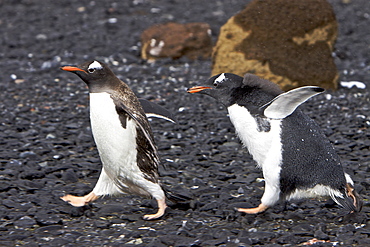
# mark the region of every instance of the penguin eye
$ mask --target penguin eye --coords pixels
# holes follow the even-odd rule
[[[93,73],[95,70],[95,68],[88,68],[88,71],[89,73]]]
[[[213,85],[215,87],[219,86],[218,85],[218,82],[214,82]]]

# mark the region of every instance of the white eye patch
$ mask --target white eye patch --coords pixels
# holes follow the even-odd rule
[[[214,82],[219,83],[217,82],[221,82],[226,79],[225,74],[223,73],[221,74],[220,75],[220,76],[216,78]]]
[[[88,68],[88,71],[99,70],[103,68],[101,64],[99,62],[95,61],[91,63]]]

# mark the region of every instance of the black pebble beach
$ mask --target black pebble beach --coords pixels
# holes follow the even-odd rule
[[[153,24],[173,21],[182,23],[193,22],[208,22],[212,29],[212,37],[215,42],[221,26],[249,2],[240,0],[217,1],[143,0],[117,1],[92,1],[0,0],[0,202],[0,246],[268,246],[303,246],[320,239],[314,246],[370,246],[369,204],[370,176],[370,0],[330,0],[339,24],[339,34],[333,55],[340,74],[340,81],[361,81],[366,88],[351,88],[339,86],[338,91],[327,91],[303,104],[300,108],[318,123],[336,148],[345,169],[352,177],[364,201],[362,213],[348,214],[329,199],[302,199],[279,204],[259,215],[246,215],[235,211],[236,207],[258,207],[264,188],[262,173],[240,142],[227,116],[226,108],[207,96],[186,94],[186,89],[204,83],[211,73],[211,60],[192,61],[182,57],[177,60],[165,59],[149,64],[140,59],[140,34]],[[131,87],[138,96],[158,103],[173,112],[178,120],[177,124],[155,119],[150,120],[163,165],[160,169],[161,180],[167,189],[193,197],[192,202],[170,206],[163,218],[152,221],[142,220],[142,215],[155,212],[156,201],[132,195],[115,198],[106,197],[81,208],[75,208],[58,198],[64,194],[85,195],[94,187],[102,167],[91,133],[89,118],[88,93],[86,85],[77,77],[58,69],[61,65],[82,63],[93,58],[107,63],[114,72]]]

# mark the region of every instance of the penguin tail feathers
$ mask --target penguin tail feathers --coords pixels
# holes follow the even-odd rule
[[[183,190],[185,189],[180,189],[182,190],[181,194],[180,192],[171,192],[167,190],[167,189],[162,186],[162,188],[164,192],[167,199],[175,203],[188,203],[192,200],[192,196],[187,192]],[[176,191],[179,189],[175,188],[174,187],[174,191]]]
[[[356,212],[360,212],[362,208],[363,203],[362,199],[359,194],[355,191],[354,186],[349,183],[347,183],[345,189],[344,197],[335,196],[335,195],[332,197],[334,201],[335,201],[344,208],[348,210],[351,213]]]

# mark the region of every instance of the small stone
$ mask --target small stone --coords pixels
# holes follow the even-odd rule
[[[118,214],[127,213],[124,208],[122,204],[109,204],[105,205],[102,205],[102,206],[98,212],[100,216],[106,216]]]
[[[71,242],[69,241],[71,240],[60,237],[56,237],[58,238],[55,238],[49,242],[50,244],[50,246],[65,246]]]
[[[38,164],[40,167],[45,167],[49,164],[48,163],[47,161],[43,162],[42,162]]]
[[[31,151],[26,151],[21,153],[20,152],[20,157],[23,158],[28,158],[32,160],[37,159],[38,157],[38,156],[35,152]]]
[[[33,179],[37,179],[45,177],[45,173],[41,171],[33,170],[27,170],[23,171],[20,175],[20,178],[25,179],[31,180]]]
[[[74,183],[78,182],[78,177],[74,171],[73,169],[69,169],[64,172],[63,172],[62,176],[62,180],[66,183]]]
[[[10,182],[4,181],[0,181],[0,192],[8,191],[12,186]]]
[[[54,214],[50,214],[40,213],[38,214],[37,214],[35,218],[36,218],[37,223],[41,226],[45,226],[52,225],[62,224],[62,219],[58,216]]]
[[[78,12],[80,13],[85,12],[86,8],[83,6],[77,8],[77,12]]]
[[[13,81],[15,82],[13,83],[20,84],[22,83],[26,80],[22,79],[17,79]]]
[[[140,238],[136,239],[134,239],[126,243],[127,244],[139,245],[143,243],[143,240]]]
[[[101,220],[95,220],[94,222],[94,226],[98,228],[107,229],[109,228],[110,224],[110,222],[109,221]]]
[[[59,154],[55,155],[53,155],[53,159],[59,160],[63,158],[63,155]]]
[[[109,18],[108,21],[108,23],[113,24],[117,23],[118,19],[116,18]]]
[[[23,228],[29,228],[35,226],[33,225],[37,225],[36,221],[32,218],[28,216],[24,216],[22,217],[16,221],[14,223],[15,226]]]
[[[48,135],[47,133],[46,139],[54,139],[57,137],[53,134],[49,133]]]
[[[54,233],[58,234],[58,232],[57,231],[62,229],[64,227],[60,225],[47,225],[49,226],[45,226],[37,228],[35,231],[39,233],[44,232],[50,233]]]
[[[321,240],[328,240],[330,239],[329,235],[328,235],[322,231],[321,230],[317,230],[316,232],[315,230],[314,237]]]
[[[47,35],[43,34],[38,34],[36,37],[37,40],[42,41],[47,40]]]

